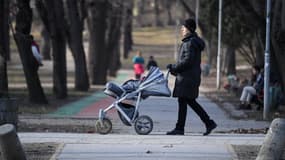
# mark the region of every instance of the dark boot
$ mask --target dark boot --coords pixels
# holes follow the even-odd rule
[[[184,135],[184,131],[182,130],[174,129],[166,133],[166,135]]]
[[[208,124],[206,124],[206,132],[202,134],[204,135],[203,136],[209,135],[212,131],[214,129],[218,126],[217,125],[213,120],[210,120]]]
[[[243,103],[241,103],[239,104],[237,109],[239,110],[244,109],[246,105]]]
[[[243,109],[247,110],[251,110],[252,109],[251,104],[247,104],[245,108]]]

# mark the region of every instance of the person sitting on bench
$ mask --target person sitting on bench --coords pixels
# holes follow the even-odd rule
[[[256,95],[262,91],[263,90],[264,78],[263,72],[262,72],[260,67],[256,66],[253,66],[252,70],[253,74],[253,80],[255,76],[256,78],[252,86],[245,86],[243,89],[240,99],[240,103],[239,108],[242,109],[251,109],[251,105],[250,104],[252,97]]]

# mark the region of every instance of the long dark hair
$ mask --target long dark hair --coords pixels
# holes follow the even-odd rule
[[[253,67],[259,74],[261,70],[261,67],[257,65],[254,65]]]

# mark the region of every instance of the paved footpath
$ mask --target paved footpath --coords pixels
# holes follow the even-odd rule
[[[209,136],[202,136],[199,134],[188,134],[184,136],[170,136],[154,134],[144,136],[138,135],[123,135],[113,134],[107,135],[87,134],[41,133],[36,134],[34,133],[23,133],[19,134],[22,143],[43,142],[56,142],[61,144],[54,159],[63,160],[132,160],[229,160],[236,159],[237,156],[233,149],[232,145],[261,145],[264,135],[246,135],[224,134],[213,134]]]
[[[237,159],[231,145],[261,145],[265,135],[259,134],[219,134],[234,129],[243,128],[248,129],[252,128],[257,129],[269,127],[270,123],[265,121],[245,120],[239,120],[231,119],[226,112],[221,109],[214,103],[202,95],[197,99],[213,119],[217,122],[218,126],[210,136],[201,136],[205,128],[198,116],[190,109],[188,109],[188,115],[185,130],[186,136],[166,136],[165,132],[171,130],[175,126],[177,115],[177,101],[175,98],[151,97],[141,102],[139,111],[140,115],[148,115],[154,120],[154,128],[150,135],[143,136],[137,135],[132,127],[124,126],[118,117],[115,111],[108,113],[108,115],[111,119],[116,131],[108,135],[90,134],[45,133],[18,133],[22,143],[45,142],[56,142],[61,144],[60,149],[54,157],[60,160],[92,160],[96,159],[103,160],[132,160],[187,160],[226,160]],[[99,109],[104,108],[114,100],[100,93],[97,93],[82,100],[63,107],[60,110],[48,116],[70,116],[86,118],[97,118]],[[121,79],[121,83],[126,79],[130,77],[131,73],[123,71],[124,78]],[[170,77],[170,86],[173,86],[173,77]]]

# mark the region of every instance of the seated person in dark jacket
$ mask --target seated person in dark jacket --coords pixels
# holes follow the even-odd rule
[[[240,99],[240,108],[249,109],[251,108],[250,103],[251,100],[253,96],[257,95],[259,93],[263,90],[264,83],[264,79],[263,72],[262,72],[260,67],[256,66],[253,66],[253,75],[255,75],[254,77],[256,78],[254,82],[252,78],[253,83],[252,86],[245,86],[243,89]]]

